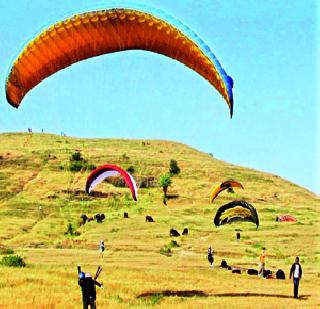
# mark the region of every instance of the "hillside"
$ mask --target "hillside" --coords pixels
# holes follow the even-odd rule
[[[0,306],[31,308],[36,307],[64,307],[67,302],[69,308],[80,308],[81,295],[76,278],[76,264],[80,264],[93,273],[99,263],[105,267],[101,279],[107,288],[98,292],[98,305],[103,308],[107,307],[116,308],[160,306],[184,308],[205,307],[211,305],[230,308],[248,305],[247,300],[259,307],[272,303],[272,307],[300,306],[290,298],[293,284],[288,280],[260,280],[241,273],[235,280],[236,275],[219,269],[209,270],[206,253],[209,244],[215,248],[217,265],[224,258],[232,265],[257,268],[259,252],[264,245],[268,251],[267,267],[274,271],[281,267],[287,274],[295,256],[300,255],[304,272],[304,279],[301,284],[301,295],[305,296],[297,302],[308,307],[320,304],[320,294],[316,288],[320,282],[319,214],[320,200],[312,193],[305,189],[274,175],[230,164],[182,144],[167,141],[111,139],[82,139],[46,134],[0,134],[0,246],[11,248],[25,259],[27,266],[24,270],[0,267]],[[182,173],[174,176],[169,192],[178,194],[180,198],[169,200],[166,207],[162,202],[162,191],[160,187],[140,188],[137,202],[132,201],[128,188],[119,188],[105,182],[96,188],[105,195],[89,197],[83,192],[89,171],[69,172],[70,156],[78,150],[89,164],[97,166],[108,163],[118,165],[123,168],[134,167],[134,176],[158,177],[168,171],[169,162],[172,158],[178,161]],[[212,222],[217,207],[235,199],[243,199],[255,206],[259,214],[260,224],[258,231],[251,223],[233,224],[215,228]],[[235,188],[234,193],[222,192],[212,205],[208,202],[211,187],[227,179],[233,179],[242,183],[245,190]],[[159,250],[170,243],[169,230],[172,226],[180,231],[187,226],[190,234],[175,239],[180,246],[172,249],[172,256],[161,255]],[[105,213],[106,219],[101,225],[94,221],[79,227],[81,213],[92,216],[97,213]],[[288,214],[297,217],[298,223],[280,223],[275,221],[277,214]],[[98,258],[97,247],[100,238],[105,240],[107,250],[103,260]],[[165,295],[164,290],[177,291],[194,291],[191,298],[175,294]],[[78,236],[70,237],[65,234],[70,223],[76,230]],[[241,229],[242,238],[238,244],[235,240],[235,229]],[[154,223],[145,223],[145,215],[153,215]],[[122,218],[125,211],[129,213],[129,219]],[[17,295],[13,300],[10,294]]]

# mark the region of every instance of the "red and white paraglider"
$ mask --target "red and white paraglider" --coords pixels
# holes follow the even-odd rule
[[[106,178],[112,176],[121,175],[124,179],[125,183],[127,184],[131,191],[133,199],[136,201],[137,199],[137,186],[133,177],[131,174],[117,166],[113,165],[102,165],[91,172],[87,179],[86,186],[86,191],[89,195],[93,189]]]

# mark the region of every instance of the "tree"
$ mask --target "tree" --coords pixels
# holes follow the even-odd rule
[[[171,161],[170,159],[169,172],[172,174],[178,174],[180,173],[180,169],[178,165],[177,161],[172,159]]]
[[[170,173],[166,173],[166,174],[161,175],[159,181],[159,183],[163,190],[164,194],[164,198],[167,198],[167,192],[168,188],[172,183],[171,175]]]
[[[72,153],[70,157],[70,161],[83,161],[83,158],[80,152],[78,151],[73,153]]]

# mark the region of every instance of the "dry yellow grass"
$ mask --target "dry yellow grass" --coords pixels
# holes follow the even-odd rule
[[[98,290],[98,308],[208,308],[212,306],[219,308],[311,308],[320,306],[319,231],[319,199],[312,193],[277,176],[228,164],[181,144],[162,141],[103,140],[76,139],[44,134],[0,134],[0,244],[12,248],[16,254],[23,256],[28,266],[22,269],[0,266],[0,308],[81,308],[81,293],[77,283],[76,265],[80,264],[85,271],[94,272],[100,263],[104,268],[100,278],[106,288]],[[178,193],[180,197],[176,200],[169,200],[167,208],[162,203],[162,193],[160,188],[140,189],[137,204],[125,196],[129,189],[114,187],[103,182],[96,190],[107,192],[119,192],[118,196],[111,198],[88,198],[83,194],[73,194],[69,192],[84,189],[87,172],[72,173],[67,170],[70,154],[78,150],[92,163],[98,165],[106,163],[117,164],[123,167],[134,166],[136,175],[153,176],[158,177],[168,170],[169,159],[177,159],[182,173],[173,177],[173,184],[169,191]],[[205,252],[210,244],[215,250],[215,260],[217,265],[225,258],[229,264],[247,268],[257,268],[258,256],[262,245],[267,248],[267,267],[272,270],[283,269],[287,275],[294,257],[299,254],[304,273],[300,288],[301,300],[291,299],[293,286],[291,280],[263,280],[243,273],[239,275],[217,268],[210,271]],[[236,198],[246,200],[256,207],[260,220],[260,228],[256,230],[255,225],[248,223],[236,224],[215,228],[212,222],[217,207]],[[208,201],[211,188],[218,183],[231,178],[240,181],[246,190],[235,190],[234,194],[223,191],[211,205]],[[180,231],[188,226],[190,234],[175,239],[179,245],[170,257],[160,254],[160,249],[170,244],[169,230],[172,226]],[[92,214],[104,212],[107,218],[103,224],[91,222],[82,227],[77,226],[81,213]],[[298,218],[298,223],[279,223],[275,221],[276,214],[289,214]],[[72,238],[64,235],[70,222],[82,235]],[[106,252],[103,260],[98,257],[98,239],[105,239]],[[235,242],[235,228],[241,229],[241,242]],[[156,222],[147,224],[144,219],[146,215],[152,215]],[[123,211],[129,212],[129,219],[123,219]]]

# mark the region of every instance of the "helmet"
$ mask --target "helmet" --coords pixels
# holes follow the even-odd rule
[[[85,276],[85,278],[92,278],[92,275],[90,273],[86,273]]]
[[[79,277],[79,279],[84,279],[85,277],[85,273],[84,272],[80,272]]]

